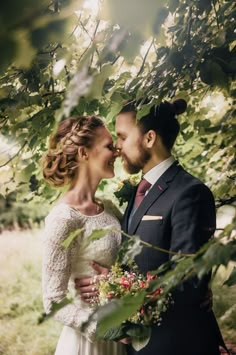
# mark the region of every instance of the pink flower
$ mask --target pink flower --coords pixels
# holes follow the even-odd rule
[[[153,292],[147,295],[151,298],[154,298],[160,294],[161,294],[163,290],[162,289],[160,286],[158,289]]]
[[[114,298],[114,291],[110,291],[109,293],[108,291],[107,298],[110,299]]]
[[[151,281],[157,278],[157,275],[153,275],[149,272],[147,272],[147,281]]]
[[[143,306],[140,310],[141,315],[144,315],[145,314],[145,310]]]
[[[121,276],[120,282],[120,286],[121,284],[124,288],[129,289],[130,289],[130,288],[132,284],[132,282],[127,279],[127,278],[123,276],[122,278]]]
[[[139,285],[141,289],[146,288],[146,286],[147,286],[145,281],[141,281],[140,280]]]
[[[137,276],[133,273],[130,273],[128,277],[129,277],[130,280],[134,281],[135,280],[135,276]]]

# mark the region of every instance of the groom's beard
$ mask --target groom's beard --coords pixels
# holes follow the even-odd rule
[[[151,155],[151,154],[142,147],[141,147],[139,151],[139,157],[133,161],[127,157],[127,155],[123,153],[122,156],[123,162],[123,166],[126,172],[130,174],[135,174],[142,170],[143,168],[150,159]]]

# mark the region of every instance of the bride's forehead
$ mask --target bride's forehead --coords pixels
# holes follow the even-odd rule
[[[96,131],[95,136],[95,140],[98,141],[106,141],[107,143],[111,143],[113,142],[111,134],[107,129],[106,127],[99,127]]]

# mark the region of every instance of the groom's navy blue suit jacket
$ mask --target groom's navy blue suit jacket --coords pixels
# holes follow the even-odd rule
[[[138,235],[144,241],[168,250],[185,253],[194,253],[213,236],[216,226],[216,219],[214,198],[210,190],[202,182],[185,171],[176,161],[157,181],[145,197],[133,216],[131,222],[128,223],[133,206],[135,194],[129,202],[123,220],[122,229],[130,235]],[[201,305],[207,293],[209,277],[205,277],[199,284],[195,280],[184,284],[181,288],[175,291],[173,295],[175,303],[163,316],[163,320],[160,326],[153,326],[151,340],[147,346],[137,353],[130,346],[127,354],[150,355],[218,355],[218,345],[221,338],[213,312],[202,308]],[[142,272],[153,270],[169,260],[169,254],[145,247],[135,260]]]

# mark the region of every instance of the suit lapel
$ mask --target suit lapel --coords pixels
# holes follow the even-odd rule
[[[122,224],[122,230],[127,233],[128,231],[128,223],[130,214],[132,210],[133,205],[136,193],[137,187],[134,190],[134,191],[129,202],[128,201],[128,205],[125,211],[125,213],[123,217]]]
[[[156,182],[153,186],[149,192],[144,198],[140,205],[136,211],[132,219],[129,230],[127,223],[126,226],[129,234],[132,235],[134,234],[143,216],[149,208],[164,192],[164,191],[168,189],[169,185],[169,184],[174,178],[178,172],[182,169],[176,161]]]

